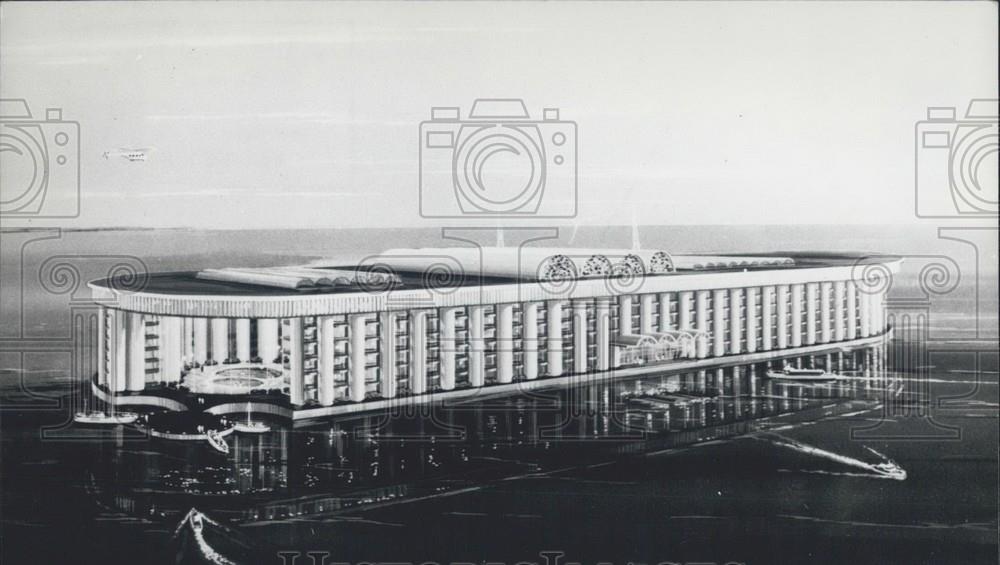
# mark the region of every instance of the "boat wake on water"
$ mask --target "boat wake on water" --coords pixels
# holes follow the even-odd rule
[[[204,531],[206,525],[220,527],[222,526],[193,507],[178,525],[174,533],[175,539],[186,532],[193,538],[195,547],[203,560],[216,565],[237,565],[237,563],[222,555],[205,540]]]
[[[172,537],[177,550],[177,563],[201,563],[213,565],[241,565],[261,562],[260,555],[275,555],[275,548],[234,528],[213,519],[195,508],[192,509],[182,518],[175,529]]]
[[[865,478],[881,478],[879,477],[874,477],[870,473],[852,472],[842,472],[822,470],[816,469],[817,470],[799,469],[779,468],[778,471],[784,473],[793,473],[797,474],[801,473],[834,476],[841,476]]]
[[[767,442],[771,444],[809,455],[812,455],[866,471],[868,473],[850,473],[849,476],[862,476],[892,479],[901,481],[907,479],[907,473],[897,463],[881,453],[864,445],[865,449],[882,460],[877,463],[871,463],[852,457],[839,454],[800,442],[772,432],[766,432],[752,437],[757,440]]]

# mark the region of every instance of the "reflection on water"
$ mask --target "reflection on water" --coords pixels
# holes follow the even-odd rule
[[[930,373],[887,369],[899,344],[886,347],[772,361],[771,369],[789,364],[832,371],[844,378],[822,383],[798,383],[768,379],[766,363],[612,381],[581,378],[577,386],[504,396],[487,394],[443,405],[401,407],[398,411],[299,423],[269,420],[269,433],[227,435],[228,455],[204,442],[149,438],[132,425],[107,428],[63,427],[67,412],[4,411],[2,445],[5,546],[19,558],[44,551],[40,562],[71,561],[84,551],[90,563],[205,563],[208,548],[235,563],[282,563],[278,551],[332,551],[330,562],[540,562],[537,552],[554,548],[567,552],[567,561],[596,562],[598,557],[646,562],[850,562],[927,561],[926,556],[951,552],[969,562],[996,556],[996,359],[960,353],[935,355]],[[892,459],[908,474],[905,480],[890,480],[893,470],[875,467]],[[930,422],[926,400],[950,397]],[[39,441],[40,426],[59,430],[59,440]],[[52,399],[67,394],[61,381],[51,384]],[[860,536],[879,540],[878,545],[845,543]],[[818,556],[816,544],[824,541],[837,547]],[[893,434],[907,441],[879,440]],[[768,436],[785,442],[754,441]]]
[[[231,453],[221,454],[204,443],[149,439],[101,442],[92,475],[95,491],[122,509],[141,516],[182,514],[192,506],[240,524],[321,515],[389,500],[430,495],[503,478],[663,450],[778,426],[771,419],[782,414],[798,413],[807,420],[868,408],[897,391],[898,384],[883,373],[881,347],[814,357],[789,359],[794,365],[832,370],[849,377],[825,383],[799,383],[766,379],[767,364],[734,366],[675,374],[659,374],[621,381],[603,380],[560,390],[535,391],[507,397],[486,397],[441,405],[404,407],[393,413],[339,418],[298,428],[272,421],[272,431],[261,434],[233,434],[227,438]]]

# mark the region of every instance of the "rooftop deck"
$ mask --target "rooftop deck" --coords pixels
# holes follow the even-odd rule
[[[464,287],[510,285],[518,282],[538,280],[533,277],[521,277],[479,274],[439,268],[422,271],[392,269],[400,282],[388,285],[340,284],[329,286],[313,286],[298,288],[285,288],[239,282],[198,278],[198,272],[190,271],[154,273],[144,273],[130,281],[125,277],[100,279],[90,282],[93,286],[130,292],[186,296],[252,296],[269,297],[349,294],[382,292],[386,290],[455,289]],[[648,277],[678,277],[716,273],[748,271],[779,271],[870,264],[898,260],[898,257],[857,253],[828,253],[777,252],[773,253],[753,253],[753,257],[792,257],[795,264],[773,265],[741,265],[684,270],[646,275]],[[315,268],[342,271],[352,271],[359,268],[352,265],[331,265]],[[719,257],[746,257],[748,254],[712,254]]]

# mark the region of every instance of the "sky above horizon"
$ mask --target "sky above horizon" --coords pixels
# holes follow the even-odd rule
[[[0,96],[27,100],[35,120],[44,118],[46,108],[61,107],[64,119],[79,122],[81,216],[72,220],[3,220],[4,227],[378,227],[447,225],[455,222],[419,216],[420,126],[435,106],[460,106],[464,118],[475,98],[523,98],[533,118],[552,106],[578,127],[577,216],[543,224],[663,224],[914,223],[915,126],[932,106],[955,106],[961,116],[971,98],[997,98],[997,4],[993,2],[941,3],[469,3],[134,3],[4,3],[0,8]],[[153,148],[145,163],[101,155],[120,148]],[[47,197],[66,198],[70,193],[59,185]],[[503,225],[539,224],[529,219]]]

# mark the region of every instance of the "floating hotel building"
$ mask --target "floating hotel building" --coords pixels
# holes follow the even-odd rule
[[[673,256],[663,251],[472,247],[391,250],[350,266],[323,264],[291,267],[213,269],[195,272],[138,275],[131,287],[117,277],[89,283],[100,310],[98,370],[91,387],[103,400],[117,404],[143,404],[178,410],[202,409],[221,414],[252,409],[298,420],[481,393],[559,385],[584,376],[618,378],[650,372],[752,362],[869,345],[885,338],[888,331],[884,307],[889,278],[901,261],[898,257],[824,254]]]

